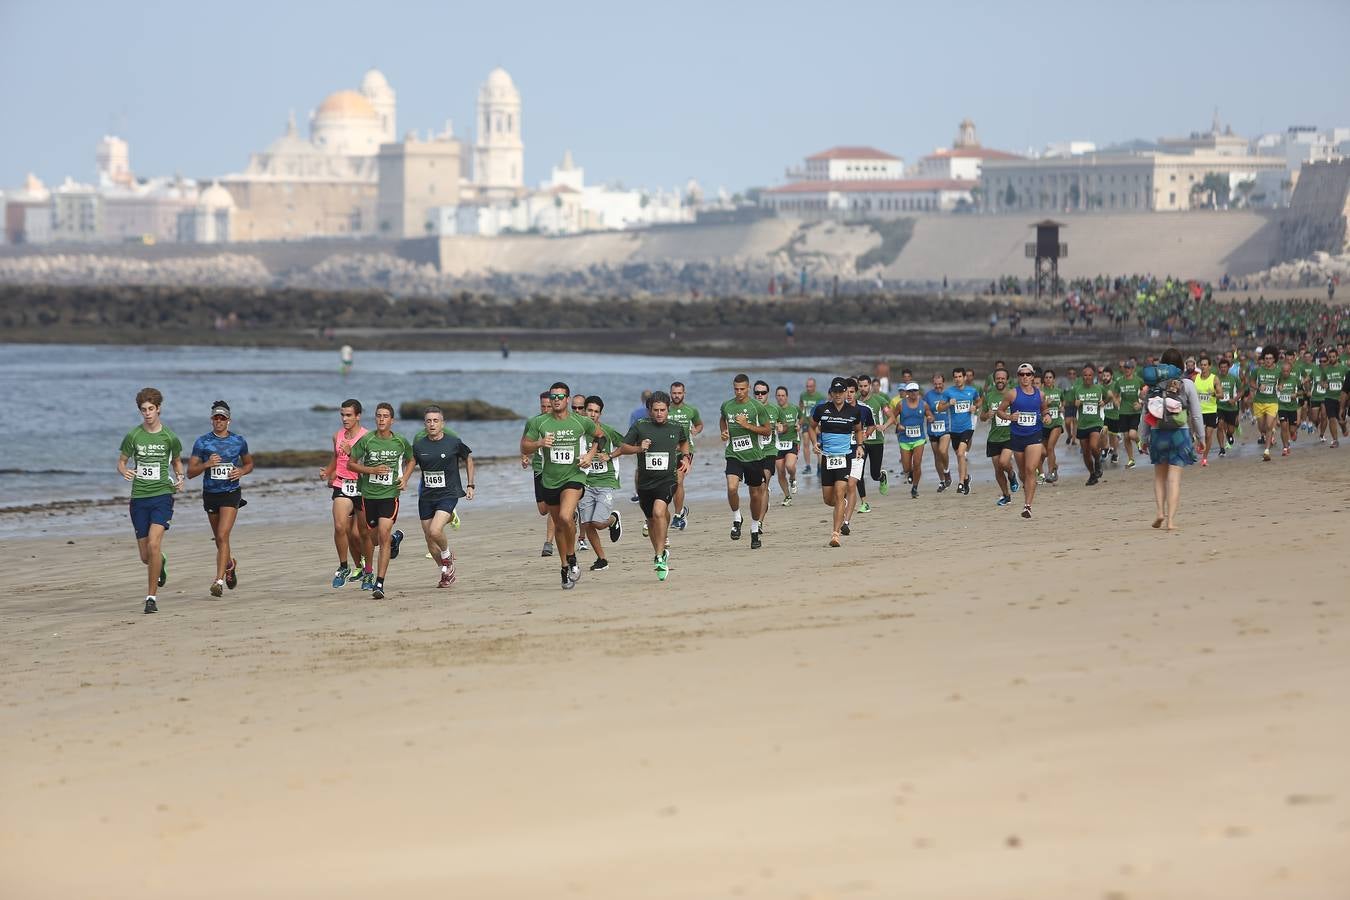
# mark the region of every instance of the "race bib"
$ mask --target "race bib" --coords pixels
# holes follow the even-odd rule
[[[158,463],[138,463],[135,472],[136,480],[157,481],[161,480],[161,465]]]
[[[1231,386],[1223,385],[1221,399],[1225,402],[1231,401],[1233,394],[1232,396]]]
[[[341,492],[343,496],[350,497],[356,497],[358,494],[358,482],[354,479],[343,480],[341,487]]]
[[[947,422],[936,419],[929,423],[929,430],[930,434],[935,435],[945,434],[947,431]]]
[[[1031,427],[1036,425],[1038,420],[1037,414],[1033,412],[1018,411],[1016,421],[1019,427]]]
[[[422,474],[422,480],[424,488],[442,488],[446,487],[446,473],[442,471],[424,471]]]
[[[602,475],[608,471],[608,461],[600,458],[598,454],[593,460],[589,469],[589,474]]]
[[[999,427],[1006,427],[1011,424],[1011,420],[1003,418],[996,414],[993,417],[994,426]]]
[[[644,454],[645,464],[646,471],[669,471],[670,467],[670,454],[667,452],[655,452],[649,451]]]
[[[847,457],[842,455],[832,455],[826,457],[826,466],[827,470],[837,470],[844,469],[847,465]]]
[[[922,428],[918,425],[906,425],[904,430],[906,438],[911,439],[916,439],[922,437]]]
[[[1292,402],[1293,398],[1293,394],[1286,392],[1282,392],[1277,395],[1278,402],[1288,403]]]
[[[788,451],[792,449],[793,443],[788,440],[778,440],[776,443],[776,449],[779,451]]]
[[[233,468],[232,464],[220,464],[209,467],[209,476],[212,480],[225,481],[229,481]]]
[[[753,449],[753,439],[749,436],[738,436],[731,439],[730,445],[733,452],[744,452]]]
[[[1198,395],[1201,402],[1206,404],[1210,402],[1213,398],[1213,394],[1201,392]]]
[[[1098,404],[1091,402],[1085,402],[1082,406],[1082,413],[1088,417],[1097,415],[1099,410]]]
[[[371,474],[367,477],[370,484],[381,486],[392,486],[394,483],[394,472],[390,472]]]
[[[550,452],[549,459],[552,463],[562,465],[573,465],[575,462],[575,455],[574,448],[570,447],[555,446],[550,448]]]
[[[758,439],[759,447],[764,448],[769,447],[774,441],[773,435],[761,435]]]
[[[959,414],[964,414],[969,412],[971,408],[971,405],[969,401],[959,400],[954,403],[954,411]]]
[[[1342,388],[1342,382],[1339,380],[1328,380],[1328,387],[1330,391],[1335,391],[1339,392]]]

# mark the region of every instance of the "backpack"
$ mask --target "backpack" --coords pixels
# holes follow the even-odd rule
[[[1143,367],[1141,376],[1150,389],[1146,404],[1149,427],[1164,430],[1177,430],[1187,427],[1187,399],[1182,382],[1182,371],[1169,363]]]

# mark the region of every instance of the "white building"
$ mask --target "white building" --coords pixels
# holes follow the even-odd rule
[[[1350,156],[1350,128],[1334,128],[1324,132],[1313,126],[1291,126],[1286,131],[1264,135],[1252,142],[1254,152],[1261,156],[1281,157],[1285,164],[1283,172],[1265,171],[1257,174],[1252,206],[1288,206],[1303,165],[1310,162],[1329,161]]]
[[[5,192],[3,206],[3,241],[10,244],[31,243],[45,243],[51,239],[51,193],[39,179],[30,173],[21,187]]]
[[[951,212],[973,207],[972,182],[964,180],[932,179],[895,179],[864,181],[800,181],[765,190],[760,197],[760,204],[784,216],[807,219],[837,218],[850,219],[883,219],[904,217],[919,213]]]
[[[1095,142],[1083,140],[1068,140],[1048,143],[1041,153],[1041,158],[1064,158],[1084,155],[1084,154],[1096,152],[1098,148]]]
[[[377,116],[380,128],[381,143],[391,143],[397,141],[396,120],[396,94],[383,74],[377,69],[371,68],[364,74],[361,84],[361,93],[370,103]]]
[[[63,183],[52,191],[51,240],[62,242],[91,242],[101,240],[103,235],[103,210],[100,194],[95,186],[76,182],[68,176]]]
[[[473,179],[479,198],[494,202],[507,202],[524,192],[524,179],[521,96],[509,74],[499,66],[491,72],[479,91],[476,121],[476,140],[473,153]]]
[[[128,186],[133,184],[134,180],[129,161],[129,146],[125,140],[112,136],[104,136],[99,142],[96,148],[96,167],[99,186],[119,185]]]
[[[179,241],[193,243],[226,243],[230,241],[236,207],[231,194],[217,183],[213,183],[201,192],[194,207],[179,214],[177,237]]]
[[[173,242],[179,239],[178,221],[181,214],[194,208],[198,201],[198,188],[195,182],[175,177],[153,179],[143,182],[132,182],[127,185],[113,184],[100,187],[102,210],[102,238],[111,241]]]
[[[911,172],[910,177],[921,179],[977,182],[980,178],[984,160],[1021,159],[1017,155],[981,146],[979,142],[973,120],[965,119],[959,124],[957,137],[950,148],[937,148],[933,153],[921,158]]]
[[[903,177],[903,162],[901,158],[875,148],[866,146],[837,146],[806,157],[802,168],[787,170],[788,181],[890,180]]]

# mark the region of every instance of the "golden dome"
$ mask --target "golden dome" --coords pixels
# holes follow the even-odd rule
[[[368,99],[360,93],[350,90],[340,90],[328,96],[319,107],[315,115],[315,119],[336,118],[360,118],[379,119],[376,112]]]

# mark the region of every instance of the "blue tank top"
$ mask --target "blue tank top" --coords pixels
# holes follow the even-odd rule
[[[1010,429],[1012,434],[1024,437],[1042,435],[1042,395],[1039,388],[1034,389],[1031,394],[1027,394],[1017,387],[1011,407],[1012,416]]]
[[[910,408],[903,399],[895,408],[898,418],[897,439],[901,441],[910,441],[923,439],[925,435],[925,419],[924,405],[921,400],[916,408]]]

